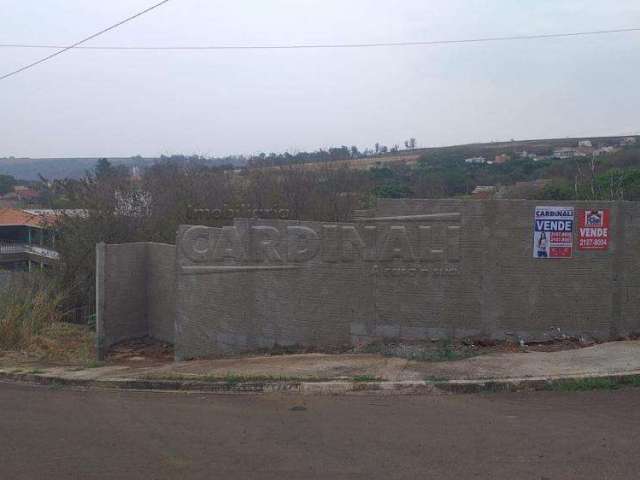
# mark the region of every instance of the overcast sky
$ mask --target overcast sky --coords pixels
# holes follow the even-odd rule
[[[72,51],[0,83],[0,156],[60,157],[65,156],[151,156],[176,153],[211,155],[309,150],[343,144],[367,147],[379,142],[392,146],[414,136],[422,147],[479,141],[640,133],[640,32],[602,36],[427,47],[267,51]],[[401,0],[172,0],[167,4],[95,40],[87,45],[225,45],[389,42],[451,39],[639,27],[640,3],[636,0]],[[0,0],[0,43],[39,43],[70,44],[149,6],[158,0]],[[0,75],[48,54],[49,50],[0,48]]]

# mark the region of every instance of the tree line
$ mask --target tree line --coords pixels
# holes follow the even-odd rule
[[[139,176],[132,176],[128,168],[102,160],[80,179],[67,179],[43,183],[42,188],[49,208],[84,209],[85,215],[62,215],[54,226],[57,230],[56,246],[61,260],[53,273],[68,294],[69,303],[88,304],[95,298],[95,246],[97,242],[118,243],[145,241],[173,243],[179,224],[227,225],[237,216],[246,216],[248,212],[286,211],[286,219],[350,222],[354,210],[373,207],[376,198],[442,198],[467,196],[479,185],[496,185],[504,188],[504,198],[528,198],[544,200],[576,199],[581,200],[640,200],[640,148],[633,147],[605,157],[537,161],[527,158],[516,158],[503,164],[479,165],[465,163],[462,155],[453,148],[424,154],[414,165],[391,163],[364,170],[322,163],[307,168],[293,162],[276,169],[256,167],[236,170],[220,166],[210,166],[189,158],[167,158],[142,169]],[[542,188],[525,188],[533,182],[544,180]],[[215,211],[232,213],[221,215],[200,215]],[[339,149],[341,155],[351,154]]]

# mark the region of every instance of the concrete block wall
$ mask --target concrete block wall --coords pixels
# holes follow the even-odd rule
[[[175,339],[175,246],[155,243],[106,244],[102,243],[96,246],[96,311],[97,349],[99,358],[103,358],[110,347],[123,340],[148,336],[172,343]]]
[[[386,338],[416,339],[452,337],[540,340],[566,336],[585,336],[606,339],[640,331],[640,204],[627,202],[543,202],[508,200],[410,200],[381,200],[373,210],[360,212],[355,223],[343,224],[273,220],[241,220],[228,227],[180,226],[176,246],[104,246],[107,286],[102,289],[106,301],[105,345],[123,336],[144,333],[175,343],[177,359],[234,354],[292,344],[328,349]],[[533,227],[535,206],[548,204],[611,210],[610,244],[607,251],[578,251],[576,224],[572,259],[533,259]],[[136,297],[136,291],[144,292],[142,299]]]
[[[482,291],[476,305],[454,310],[459,320],[467,316],[478,319],[472,323],[462,322],[483,335],[502,337],[511,335],[520,338],[541,340],[560,335],[587,335],[600,338],[609,338],[640,330],[639,306],[633,294],[640,271],[640,229],[640,204],[632,202],[575,202],[499,200],[494,201],[428,200],[381,200],[370,214],[376,216],[417,215],[435,210],[463,211],[463,236],[470,244],[462,247],[465,257],[461,265],[465,270],[460,282],[461,291]],[[609,208],[611,213],[611,237],[608,251],[581,251],[577,249],[577,226],[574,226],[573,258],[540,260],[532,257],[533,213],[536,205],[572,206],[577,209],[590,208]],[[471,245],[477,241],[482,247],[478,250]],[[464,292],[460,298],[469,298]],[[476,256],[480,256],[481,262],[477,262]]]
[[[220,228],[181,226],[178,235],[178,300],[176,324],[176,358],[182,359],[211,355],[222,355],[289,345],[308,345],[322,348],[350,344],[350,323],[365,323],[374,313],[373,291],[363,262],[340,263],[326,260],[333,253],[326,251],[320,252],[318,244],[287,251],[282,244],[267,248],[258,245],[274,234],[285,236],[287,227],[302,228],[301,234],[315,232],[319,237],[322,224],[309,222],[281,221],[247,221],[235,221],[234,227]],[[311,256],[304,252],[304,248],[317,248],[317,255]],[[238,251],[233,252],[233,236],[238,234]],[[257,258],[250,258],[251,242],[259,246],[253,251]],[[254,227],[268,229],[259,233],[259,239]],[[243,256],[244,260],[236,261],[233,255]],[[212,256],[224,257],[211,263]],[[301,261],[290,261],[294,254]]]
[[[175,343],[176,292],[176,281],[175,277],[176,263],[176,249],[174,245],[154,243],[147,243],[147,269],[146,292],[148,333],[150,337],[170,343]]]

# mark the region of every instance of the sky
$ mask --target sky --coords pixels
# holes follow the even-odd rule
[[[640,32],[596,36],[437,46],[388,47],[356,49],[184,51],[114,51],[74,50],[0,82],[0,156],[37,157],[159,156],[179,153],[212,156],[310,150],[340,145],[371,147],[377,142],[391,146],[414,136],[422,147],[515,139],[640,134]],[[423,41],[583,31],[640,27],[640,3],[636,0],[401,0],[174,0],[86,44],[97,46],[250,45]],[[148,7],[158,0],[0,0],[0,43],[15,43],[68,45]],[[44,56],[52,50],[0,48],[0,76]]]

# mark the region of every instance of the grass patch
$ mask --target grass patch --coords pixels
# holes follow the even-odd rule
[[[41,374],[45,373],[45,370],[36,368],[34,369],[32,369],[27,372],[29,374],[35,374],[33,375]]]
[[[228,374],[224,376],[223,380],[227,385],[231,386],[236,385],[243,382],[244,381],[242,376],[238,375],[230,374]]]
[[[353,377],[353,381],[356,382],[372,382],[381,381],[380,377],[376,377],[371,375],[358,375]]]
[[[105,366],[107,364],[103,361],[100,361],[95,359],[91,359],[86,363],[85,368],[89,369],[98,368]]]
[[[632,376],[628,377],[621,377],[595,378],[573,379],[559,380],[551,382],[546,390],[565,392],[590,391],[595,390],[616,390],[625,387],[640,387],[640,376]]]
[[[409,360],[415,360],[419,362],[453,362],[467,358],[475,357],[479,353],[461,349],[457,349],[451,342],[443,340],[438,343],[435,349],[427,350],[419,350],[411,353],[405,357]]]

